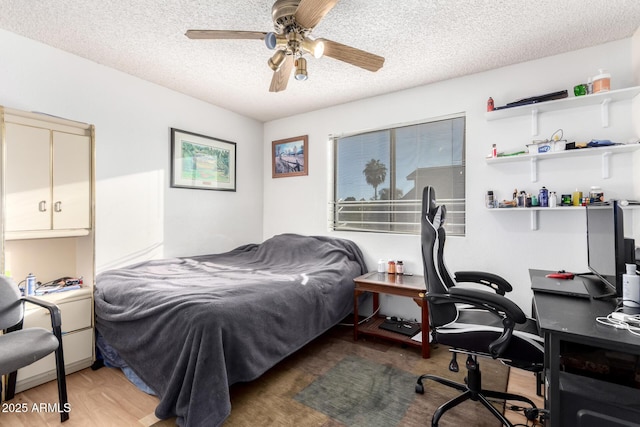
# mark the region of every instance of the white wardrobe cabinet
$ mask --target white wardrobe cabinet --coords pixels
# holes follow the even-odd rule
[[[9,238],[13,232],[40,231],[56,230],[59,235],[81,235],[87,233],[91,225],[91,139],[89,135],[45,128],[38,122],[23,124],[10,122],[8,117],[5,126],[6,156],[5,185],[6,204],[5,219],[5,230]]]
[[[64,277],[82,278],[82,288],[40,296],[57,304],[61,311],[64,359],[67,374],[90,366],[94,358],[93,290],[95,279],[95,133],[92,125],[43,114],[0,107],[0,211],[2,218],[0,225],[0,271],[18,284],[29,274],[34,274],[39,282],[44,283]],[[18,392],[54,379],[56,375],[53,357],[46,357],[18,371],[16,388]],[[26,303],[24,326],[51,327],[48,312]]]

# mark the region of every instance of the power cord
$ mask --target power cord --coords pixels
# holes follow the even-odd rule
[[[544,427],[544,422],[548,416],[549,411],[545,409],[534,407],[524,407],[515,405],[511,405],[506,407],[507,410],[511,410],[517,412],[522,412],[527,420],[526,424],[518,423],[520,424],[514,424],[514,426],[527,427]]]
[[[375,311],[369,316],[359,321],[358,320],[358,325],[360,325],[368,321],[372,318],[376,316],[380,310],[380,308],[379,308]],[[338,323],[339,326],[354,326],[354,324],[352,323]]]
[[[605,316],[600,316],[595,319],[597,322],[606,326],[613,327],[617,329],[624,329],[633,335],[640,336],[640,314],[633,315],[620,312],[621,311],[615,311]]]

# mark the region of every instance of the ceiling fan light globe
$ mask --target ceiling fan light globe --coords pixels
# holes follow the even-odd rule
[[[324,44],[322,40],[318,39],[314,40],[309,38],[306,38],[300,43],[302,50],[312,55],[317,59],[322,57],[324,52]]]
[[[295,79],[300,81],[304,81],[307,80],[308,76],[306,64],[306,59],[302,58],[298,58],[295,63],[296,68],[295,73]]]
[[[270,68],[274,71],[278,71],[284,62],[286,58],[286,54],[285,51],[281,50],[277,50],[272,57],[268,60],[268,64]]]
[[[316,40],[314,44],[313,55],[316,59],[318,59],[322,57],[324,53],[324,42],[321,40]]]
[[[268,32],[265,37],[265,43],[268,49],[272,50],[276,48],[277,44],[276,35],[274,32]]]
[[[277,34],[273,32],[266,33],[264,40],[267,48],[271,50],[279,48],[286,48],[288,42],[286,36]]]

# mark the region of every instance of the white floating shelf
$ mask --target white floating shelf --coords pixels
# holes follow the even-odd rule
[[[585,207],[583,206],[558,206],[556,207],[531,207],[525,208],[521,207],[503,208],[491,208],[486,210],[497,212],[528,212],[530,215],[530,229],[535,232],[539,227],[539,211],[546,211],[584,211]],[[626,206],[622,206],[623,209],[630,210],[640,209],[640,205],[630,205]]]
[[[488,164],[505,163],[524,161],[529,161],[532,159],[546,159],[578,156],[601,155],[607,152],[614,154],[623,152],[634,151],[640,148],[640,143],[635,143],[631,144],[615,145],[603,147],[592,147],[543,153],[525,154],[509,156],[505,156],[493,158],[489,157],[485,159]]]
[[[526,154],[517,155],[492,158],[486,158],[486,163],[491,164],[506,163],[520,161],[530,161],[530,170],[531,182],[537,182],[537,164],[538,160],[567,157],[573,157],[593,155],[602,155],[602,179],[608,179],[610,175],[610,156],[614,154],[633,151],[640,149],[640,143],[634,143],[632,144],[617,145],[602,147],[593,147],[544,153]]]
[[[571,211],[569,210],[577,211],[584,208],[584,206],[568,206],[546,207],[541,207],[537,206],[535,207],[527,207],[497,208],[489,208],[486,210],[495,211],[513,211],[523,212],[538,211]]]
[[[538,230],[539,216],[539,211],[577,211],[584,210],[584,206],[560,206],[556,207],[534,207],[524,208],[520,207],[508,208],[499,208],[487,209],[491,211],[496,211],[525,212],[529,212],[530,216],[530,229],[534,231]]]
[[[561,99],[496,110],[485,113],[485,120],[490,121],[532,114],[532,121],[537,120],[537,115],[541,113],[584,106],[601,104],[604,108],[608,108],[609,102],[630,99],[639,94],[640,94],[640,86],[633,87],[577,97],[573,96]],[[603,127],[608,127],[608,112],[606,121],[603,113]]]

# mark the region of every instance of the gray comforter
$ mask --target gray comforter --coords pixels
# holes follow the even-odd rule
[[[243,246],[224,254],[150,261],[98,274],[95,292],[96,325],[99,332],[141,379],[158,394],[160,402],[155,412],[160,419],[176,416],[180,426],[220,426],[230,413],[229,385],[255,379],[275,364],[335,325],[351,311],[353,302],[353,278],[367,271],[359,248],[351,241],[321,236],[313,237],[288,234],[273,237],[262,243]]]

